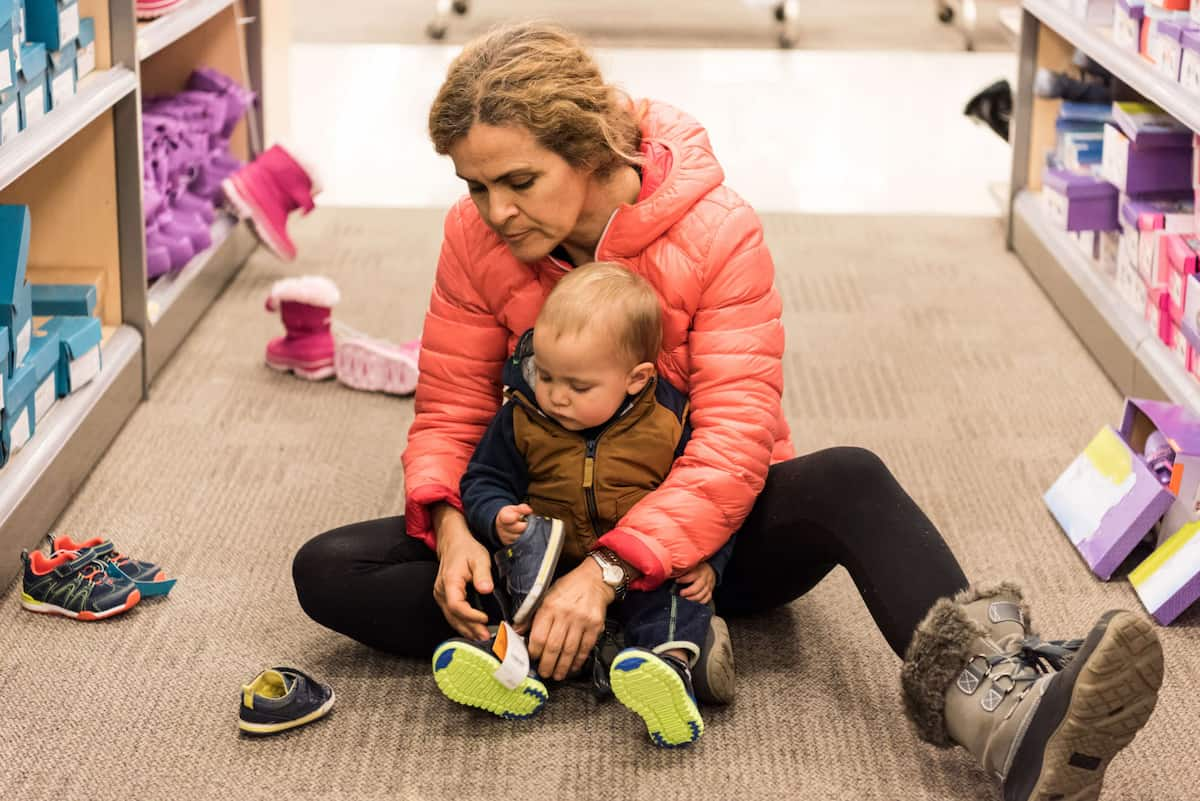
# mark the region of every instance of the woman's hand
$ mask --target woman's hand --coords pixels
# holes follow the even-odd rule
[[[706,562],[702,562],[676,579],[676,583],[680,585],[687,585],[678,593],[681,597],[707,605],[711,600],[716,581],[715,570]]]
[[[615,598],[614,590],[603,582],[599,565],[592,558],[585,558],[580,565],[554,582],[547,592],[535,615],[529,637],[529,654],[534,659],[540,659],[537,672],[544,678],[565,679],[568,674],[578,671],[583,665],[604,627],[607,607]]]
[[[472,536],[462,513],[447,504],[438,504],[432,511],[437,540],[437,550],[439,565],[434,587],[434,596],[446,619],[454,629],[464,636],[474,640],[487,640],[490,635],[486,625],[488,619],[486,613],[471,606],[466,595],[468,580],[480,594],[490,594],[493,588],[488,550]]]

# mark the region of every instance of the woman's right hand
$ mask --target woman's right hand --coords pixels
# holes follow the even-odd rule
[[[490,594],[493,588],[488,550],[472,536],[462,513],[447,504],[438,504],[432,511],[436,535],[439,566],[434,586],[434,596],[446,619],[454,629],[464,636],[474,640],[485,640],[489,638],[486,613],[471,606],[467,599],[467,585],[469,581],[480,594]]]

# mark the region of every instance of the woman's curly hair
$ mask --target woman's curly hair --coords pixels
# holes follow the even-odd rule
[[[429,132],[437,153],[443,155],[478,122],[494,126],[519,126],[531,132],[541,145],[562,157],[573,167],[606,175],[621,165],[640,163],[640,132],[630,99],[614,86],[606,84],[595,61],[575,36],[552,24],[534,22],[505,26],[469,43],[451,65],[429,113]]]

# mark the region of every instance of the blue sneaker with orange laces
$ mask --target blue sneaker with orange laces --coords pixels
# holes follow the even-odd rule
[[[97,536],[83,542],[77,542],[67,535],[54,536],[46,535],[52,555],[62,551],[76,551],[91,550],[97,558],[102,559],[125,576],[134,581],[143,597],[149,597],[167,594],[174,585],[177,580],[167,578],[165,571],[155,563],[137,560],[116,551],[112,542]]]
[[[141,594],[132,580],[120,574],[112,575],[105,560],[90,549],[74,551],[65,550],[48,557],[39,551],[21,553],[24,566],[21,599],[22,607],[32,612],[60,615],[83,621],[91,621],[105,619],[129,610],[141,600]]]

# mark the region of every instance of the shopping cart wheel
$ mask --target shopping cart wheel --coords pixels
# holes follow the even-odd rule
[[[434,22],[430,22],[426,27],[426,34],[430,39],[437,40],[441,40],[445,38],[447,31],[447,25]]]
[[[778,2],[774,8],[774,15],[776,20],[783,23],[786,19],[786,12],[784,2]]]
[[[786,33],[780,33],[779,38],[779,46],[783,49],[791,49],[795,47],[797,43],[796,38]]]
[[[953,20],[955,15],[953,8],[947,5],[943,5],[939,7],[938,16],[939,21],[944,24],[950,24]]]
[[[454,13],[461,16],[467,14],[469,10],[469,4],[467,0],[453,0],[451,7]]]

